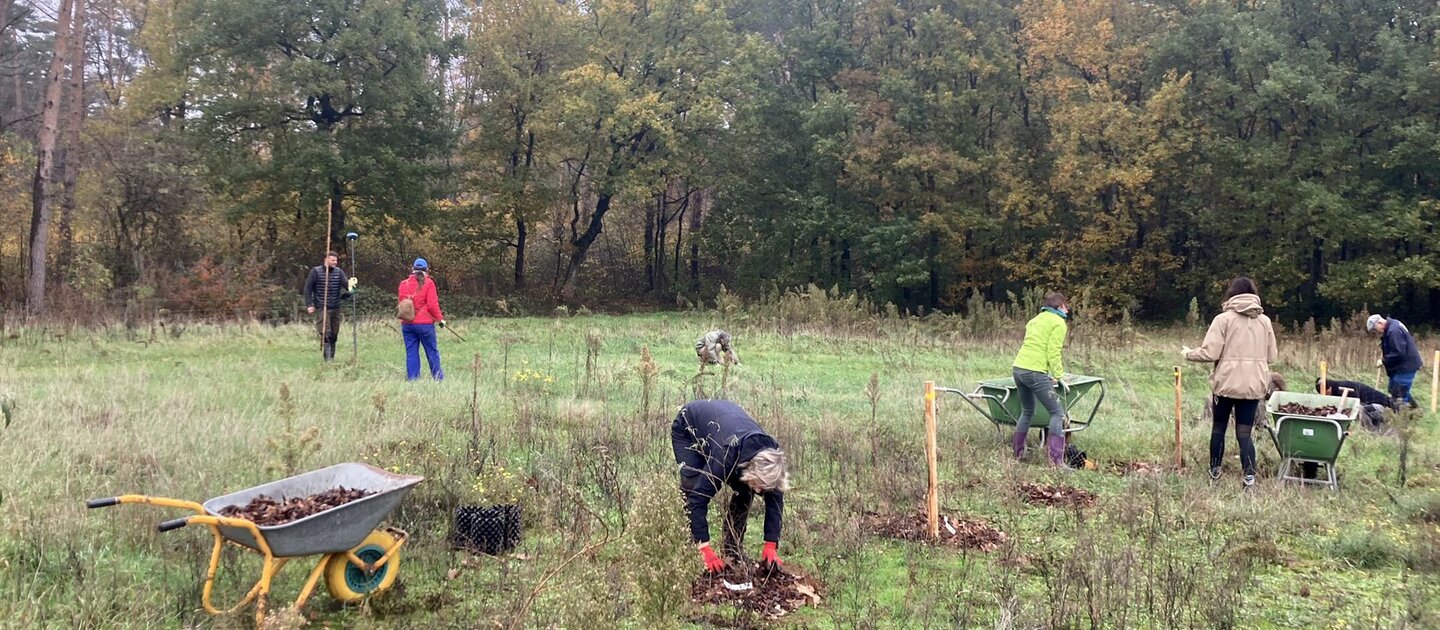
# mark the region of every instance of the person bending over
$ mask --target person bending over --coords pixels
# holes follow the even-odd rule
[[[697,545],[707,571],[718,572],[724,570],[725,562],[712,548],[707,517],[710,503],[722,485],[728,485],[733,491],[724,519],[722,548],[725,556],[733,561],[744,561],[743,542],[748,514],[755,495],[760,495],[765,503],[763,562],[770,567],[779,567],[778,547],[782,526],[784,492],[789,488],[788,462],[777,441],[769,435],[737,404],[724,400],[696,400],[681,407],[672,426],[671,437],[692,538]]]

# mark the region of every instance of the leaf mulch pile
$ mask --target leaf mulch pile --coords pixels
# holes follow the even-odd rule
[[[968,518],[955,518],[941,514],[938,541],[931,541],[928,532],[928,517],[921,511],[905,515],[887,515],[867,514],[866,519],[867,530],[880,536],[902,540],[931,543],[962,549],[972,549],[987,552],[994,550],[1008,541],[1008,535],[981,520]]]
[[[770,618],[779,618],[807,605],[818,606],[821,601],[821,586],[812,577],[784,569],[768,569],[758,563],[754,565],[739,565],[732,563],[720,574],[703,573],[692,585],[690,593],[692,601],[699,604],[726,604]],[[735,586],[749,582],[753,588],[746,590],[733,590],[725,585],[726,580]]]
[[[1030,503],[1038,505],[1065,507],[1088,507],[1094,504],[1097,495],[1083,489],[1066,486],[1060,486],[1023,483],[1018,487],[1021,498]]]
[[[1305,406],[1298,403],[1288,403],[1280,405],[1277,409],[1280,413],[1295,415],[1313,416],[1322,418],[1339,412],[1337,407],[1333,405],[1329,405],[1316,408]]]
[[[360,499],[375,493],[367,490],[337,487],[310,496],[279,501],[264,495],[258,496],[245,506],[233,505],[220,509],[220,516],[250,520],[260,526],[272,526],[286,524]]]

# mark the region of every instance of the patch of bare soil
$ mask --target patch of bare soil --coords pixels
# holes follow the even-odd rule
[[[366,490],[337,487],[307,497],[293,498],[281,502],[262,494],[243,506],[233,505],[220,509],[221,516],[249,520],[260,526],[272,526],[286,524],[360,499],[375,493]]]
[[[902,540],[932,543],[954,548],[992,551],[1008,541],[1008,536],[982,520],[941,515],[938,541],[932,540],[928,532],[928,518],[924,512],[916,512],[908,515],[889,515],[867,514],[865,520],[866,529],[880,536]]]
[[[1019,487],[1020,497],[1030,503],[1038,505],[1062,507],[1088,507],[1094,504],[1097,496],[1093,493],[1076,487],[1022,483]]]
[[[691,597],[694,602],[702,604],[726,604],[773,619],[782,617],[806,605],[817,606],[821,603],[821,585],[812,577],[784,568],[768,569],[759,564],[739,565],[731,563],[721,574],[703,574],[692,584]]]

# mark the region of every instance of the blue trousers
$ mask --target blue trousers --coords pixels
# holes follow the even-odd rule
[[[407,324],[402,324],[402,334],[405,346],[406,358],[407,380],[417,380],[420,375],[420,368],[419,347],[423,345],[432,376],[436,380],[443,380],[444,376],[440,363],[440,356],[437,345],[436,331],[434,324]]]
[[[1021,407],[1021,414],[1017,421],[1016,432],[1022,435],[1028,433],[1035,411],[1037,398],[1050,414],[1047,436],[1064,436],[1063,428],[1066,417],[1062,402],[1057,394],[1055,381],[1046,373],[1027,370],[1020,368],[1012,368],[1012,375],[1015,381]]]
[[[1398,373],[1390,375],[1389,379],[1388,388],[1390,395],[1395,399],[1397,403],[1402,402],[1406,403],[1413,407],[1416,405],[1411,393],[1413,382],[1416,376],[1416,372],[1411,372],[1407,373]]]

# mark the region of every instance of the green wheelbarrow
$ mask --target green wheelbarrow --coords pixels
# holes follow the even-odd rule
[[[981,380],[974,391],[969,392],[937,386],[936,390],[960,395],[965,401],[993,423],[998,434],[1004,426],[1016,427],[1021,414],[1021,405],[1017,387],[1012,377]],[[1092,423],[1105,396],[1104,378],[1067,373],[1055,387],[1069,420],[1063,430],[1067,435],[1085,429]],[[1031,428],[1047,432],[1050,419],[1049,411],[1037,401],[1031,423]],[[1099,391],[1084,421],[1078,420],[1073,410],[1095,390]]]
[[[1270,420],[1266,427],[1274,442],[1281,460],[1276,479],[1307,484],[1323,485],[1333,490],[1338,490],[1337,458],[1349,433],[1349,427],[1358,417],[1361,405],[1360,399],[1298,392],[1277,391],[1266,401],[1266,410]],[[1296,464],[1313,464],[1326,467],[1327,473],[1325,479],[1310,479],[1292,474]],[[1295,404],[1313,409],[1330,406],[1338,408],[1336,413],[1324,416],[1294,411],[1281,411],[1280,407]]]

